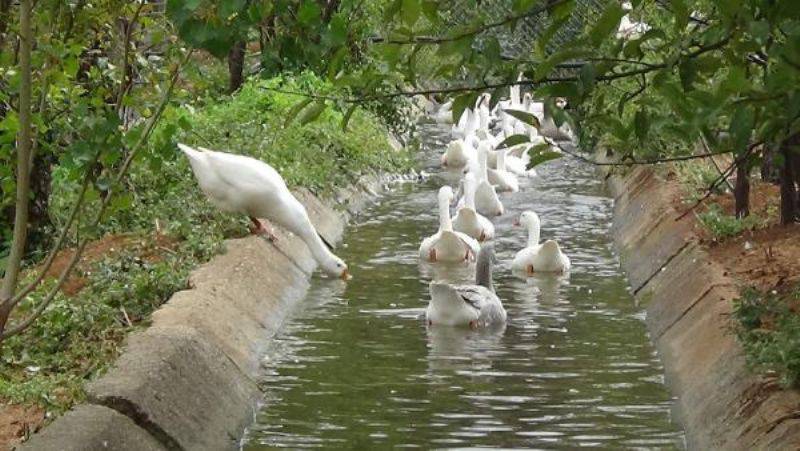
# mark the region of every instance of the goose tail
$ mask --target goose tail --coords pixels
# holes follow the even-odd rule
[[[189,146],[182,143],[178,143],[177,145],[180,150],[189,158],[194,160],[198,159],[202,151],[193,148]]]

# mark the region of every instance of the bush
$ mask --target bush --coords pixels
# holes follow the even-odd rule
[[[697,215],[700,224],[718,240],[736,236],[745,231],[755,229],[764,225],[764,220],[753,214],[743,218],[736,218],[735,216],[725,214],[721,207],[716,204],[711,204],[707,211]]]
[[[776,372],[785,387],[800,387],[800,314],[795,310],[800,302],[800,284],[788,294],[782,296],[775,292],[762,293],[752,289],[746,291],[734,304],[735,332],[744,349],[749,363],[755,368]]]

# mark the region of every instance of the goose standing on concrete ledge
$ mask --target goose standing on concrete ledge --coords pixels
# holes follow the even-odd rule
[[[179,143],[178,147],[186,154],[201,190],[207,195],[211,202],[223,211],[246,214],[253,224],[252,233],[267,235],[272,241],[276,238],[266,220],[272,221],[301,238],[306,244],[316,260],[326,273],[346,280],[350,278],[347,265],[328,249],[312,224],[305,208],[288,189],[285,182],[275,169],[263,162],[253,158],[205,149],[201,147],[197,149]]]
[[[460,326],[467,326],[475,328],[506,322],[507,314],[499,298],[495,293],[492,281],[492,264],[495,258],[493,244],[485,244],[480,251],[476,266],[476,285],[452,285],[440,282],[431,282],[429,288],[431,299],[426,311],[426,318],[429,325]]]

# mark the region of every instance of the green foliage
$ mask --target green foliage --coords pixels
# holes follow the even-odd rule
[[[800,286],[796,286],[791,292],[781,295],[775,292],[763,293],[753,289],[747,290],[734,304],[733,318],[737,321],[734,330],[745,351],[749,363],[758,370],[775,372],[786,387],[800,387],[800,315],[796,309],[800,302]]]
[[[246,218],[218,211],[199,190],[186,160],[174,145],[178,141],[245,154],[265,160],[279,170],[291,187],[304,186],[324,195],[375,170],[400,171],[411,166],[411,153],[393,150],[388,144],[386,130],[375,116],[360,108],[354,109],[347,132],[340,128],[344,113],[328,107],[316,121],[303,125],[296,120],[284,128],[284,118],[300,96],[274,92],[269,89],[301,91],[332,89],[330,85],[310,73],[295,76],[290,75],[248,82],[239,93],[196,111],[190,106],[169,109],[143,154],[135,161],[127,181],[128,195],[120,197],[99,229],[84,231],[98,237],[109,234],[126,237],[136,245],[123,246],[122,252],[112,253],[84,270],[87,286],[75,297],[60,295],[26,333],[10,338],[0,350],[3,373],[0,384],[0,399],[38,403],[61,412],[83,397],[82,383],[102,372],[117,355],[121,341],[128,332],[148,322],[149,315],[178,290],[185,288],[188,272],[222,250],[224,239],[247,234]],[[51,215],[55,224],[62,224],[78,190],[66,167],[59,167],[54,174]],[[16,319],[26,316],[40,301],[48,285],[34,292],[14,314]],[[157,224],[169,242],[165,244],[155,238],[152,231]],[[86,209],[93,210],[100,200],[94,188]]]
[[[706,211],[697,215],[698,220],[703,227],[712,234],[713,237],[719,240],[736,236],[747,230],[752,230],[761,227],[765,224],[765,220],[753,214],[743,218],[737,218],[732,215],[725,214],[721,207],[716,204],[711,204]]]

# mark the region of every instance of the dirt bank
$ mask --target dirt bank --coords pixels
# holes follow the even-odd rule
[[[716,247],[709,252],[709,243],[698,235],[693,214],[681,216],[682,210],[676,203],[677,182],[660,179],[651,169],[640,167],[623,176],[613,175],[608,178],[610,188],[615,198],[615,212],[612,232],[625,270],[637,299],[646,309],[648,327],[666,368],[667,381],[677,398],[678,417],[685,428],[690,449],[800,449],[800,395],[797,391],[780,389],[773,380],[754,374],[747,368],[741,347],[731,332],[730,318],[733,300],[738,297],[740,286],[736,277],[739,272],[758,272],[753,268],[736,264],[737,244],[734,240],[728,249]],[[759,244],[755,234],[751,239]]]

